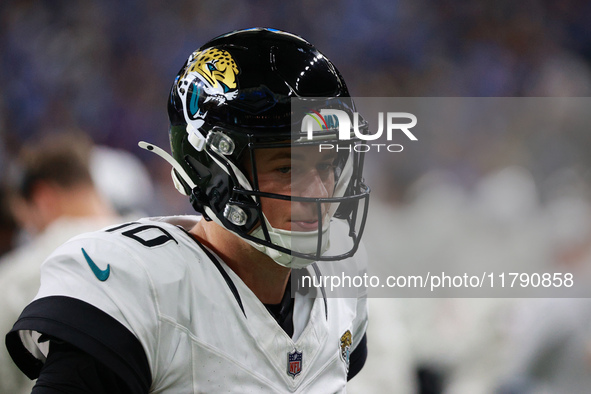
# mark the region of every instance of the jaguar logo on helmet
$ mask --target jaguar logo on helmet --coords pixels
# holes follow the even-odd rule
[[[185,118],[187,123],[198,129],[204,124],[208,105],[220,105],[237,97],[238,89],[236,78],[239,73],[239,69],[229,52],[216,48],[210,48],[202,51],[196,51],[189,57],[185,71],[178,80],[177,87],[179,95],[182,99]]]

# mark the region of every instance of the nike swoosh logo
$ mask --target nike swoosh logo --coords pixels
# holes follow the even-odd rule
[[[88,255],[83,248],[81,250],[88,264],[96,278],[101,281],[106,281],[108,278],[110,274],[110,264],[108,264],[106,269],[102,270],[100,269]]]

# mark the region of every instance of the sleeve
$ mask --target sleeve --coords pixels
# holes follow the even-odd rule
[[[6,338],[6,346],[15,363],[31,379],[38,378],[46,362],[51,359],[51,348],[47,357],[42,357],[37,346],[48,343],[42,339],[47,335],[70,344],[88,354],[127,383],[130,393],[148,393],[151,381],[150,371],[144,350],[136,337],[125,327],[110,316],[93,306],[77,299],[60,296],[42,298],[33,302],[25,309],[17,322]],[[43,337],[33,333],[44,333]]]
[[[57,249],[41,266],[41,287],[34,301],[26,307],[6,338],[6,347],[17,366],[32,380],[38,376],[48,356],[48,342],[41,340],[43,334],[70,344],[88,354],[113,371],[125,381],[131,393],[144,393],[149,390],[152,380],[150,360],[153,360],[158,341],[159,323],[156,303],[152,283],[143,265],[137,261],[143,258],[124,244],[111,241],[108,234],[92,233],[92,235],[78,237]]]
[[[49,348],[49,353],[31,394],[52,394],[56,393],[83,394],[91,392],[95,394],[120,394],[129,393],[133,389],[110,368],[99,362],[95,358],[71,345],[51,338]]]

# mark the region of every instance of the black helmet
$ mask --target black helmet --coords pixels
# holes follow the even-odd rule
[[[334,131],[324,129],[318,132],[319,138],[303,139],[302,119],[306,112],[329,108],[341,110],[353,116],[355,109],[344,80],[333,64],[312,45],[296,35],[274,29],[254,28],[229,33],[215,38],[191,54],[177,75],[171,89],[168,104],[170,124],[169,133],[173,159],[167,158],[173,165],[173,179],[178,190],[190,197],[192,206],[208,220],[213,220],[271,257],[280,264],[292,267],[304,266],[315,260],[338,260],[352,255],[357,249],[366,216],[369,190],[361,181],[363,154],[351,148],[355,138],[346,141],[348,149],[342,146]],[[332,197],[309,199],[266,193],[259,189],[256,175],[249,178],[247,165],[252,166],[250,173],[256,173],[255,149],[317,144],[323,142],[341,146],[335,165],[336,188]],[[327,220],[319,220],[318,231],[300,233],[273,228],[262,213],[260,197],[303,201],[318,204],[331,204],[331,217]],[[328,247],[328,223],[338,220],[349,223],[350,247],[330,256],[323,255]],[[157,147],[144,143],[144,147],[165,156],[169,156]],[[300,112],[295,100],[302,100]],[[360,208],[362,200],[366,206]]]

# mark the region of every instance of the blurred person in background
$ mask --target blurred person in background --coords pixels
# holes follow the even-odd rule
[[[0,188],[0,257],[11,250],[14,246],[14,241],[18,228],[9,206],[9,199],[8,188],[3,184]]]
[[[91,175],[90,161],[94,146],[91,140],[80,131],[58,133],[50,133],[33,140],[20,151],[16,163],[16,174],[11,193],[10,203],[15,219],[26,233],[21,245],[0,258],[0,329],[4,333],[10,329],[22,310],[34,297],[39,287],[40,265],[56,247],[77,234],[101,228],[121,219],[103,192],[96,188]],[[5,347],[0,346],[0,394],[31,392],[32,382],[24,376],[12,362]]]
[[[25,144],[17,159],[15,180],[16,194],[11,203],[15,217],[21,227],[29,234],[34,237],[44,233],[46,229],[60,218],[111,217],[115,215],[114,209],[107,203],[93,183],[90,166],[90,161],[93,145],[90,139],[78,132],[68,132],[61,134],[49,133],[33,140],[32,144]]]

